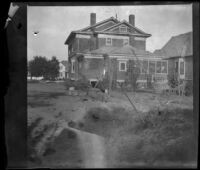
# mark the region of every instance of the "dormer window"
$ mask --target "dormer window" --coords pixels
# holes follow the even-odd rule
[[[125,26],[120,26],[120,32],[127,32],[127,27]]]
[[[112,39],[110,38],[106,38],[106,45],[112,45]]]

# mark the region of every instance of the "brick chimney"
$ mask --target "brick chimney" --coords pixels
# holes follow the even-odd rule
[[[96,25],[96,13],[91,13],[90,16],[90,26],[94,25],[95,23]]]
[[[133,14],[129,15],[129,23],[134,26],[135,26],[135,15],[131,15]]]

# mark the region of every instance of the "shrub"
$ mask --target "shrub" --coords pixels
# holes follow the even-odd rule
[[[88,90],[90,86],[91,86],[89,81],[87,79],[81,78],[81,79],[74,81],[75,80],[66,79],[65,84],[66,89],[69,90],[70,87],[73,87],[77,90]]]
[[[68,91],[70,87],[74,87],[75,82],[73,80],[67,79],[66,78],[65,85],[65,86]]]
[[[89,88],[90,86],[91,88],[90,82],[86,79],[84,78],[82,78],[74,82],[74,85],[75,89],[80,90],[86,91],[85,90],[87,91]]]
[[[168,74],[167,78],[168,80],[168,85],[173,88],[176,88],[174,87],[178,86],[178,78],[177,74]]]
[[[104,91],[104,90],[109,88],[109,80],[107,75],[104,79],[103,77],[103,80],[100,80],[97,85],[96,88],[98,88],[103,91]]]
[[[188,81],[186,82],[185,91],[186,95],[189,96],[193,94],[193,81]]]

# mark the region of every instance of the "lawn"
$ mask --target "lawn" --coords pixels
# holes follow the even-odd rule
[[[188,139],[192,133],[192,120],[193,100],[192,96],[188,97],[182,97],[174,95],[165,95],[146,92],[127,92],[127,94],[136,107],[138,112],[135,111],[126,96],[120,90],[112,92],[108,102],[104,102],[85,96],[69,96],[63,83],[28,83],[28,119],[30,162],[30,166],[70,167],[83,167],[84,159],[80,146],[80,137],[83,131],[86,138],[92,134],[97,134],[105,139],[105,147],[108,151],[105,156],[109,163],[108,167],[129,167],[135,165],[158,165],[168,162],[172,164],[176,162],[183,164],[182,162],[195,162],[193,147],[193,141]],[[72,129],[66,128],[68,123],[74,128],[80,130],[77,132]]]

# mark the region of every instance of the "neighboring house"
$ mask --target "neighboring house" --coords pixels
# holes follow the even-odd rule
[[[168,60],[168,65],[169,75],[175,74],[176,75],[178,79],[187,80],[193,80],[193,49],[192,32],[188,32],[188,33],[181,34],[176,36],[173,36],[166,44],[163,48],[154,52],[155,55],[164,56],[163,60]]]
[[[90,19],[90,26],[76,31],[72,31],[65,42],[66,45],[68,45],[69,65],[70,70],[69,75],[70,79],[76,80],[79,79],[81,74],[91,81],[97,81],[101,75],[105,73],[105,63],[104,56],[107,55],[112,59],[112,64],[114,71],[114,79],[119,82],[125,81],[126,77],[127,68],[129,65],[130,60],[135,60],[139,61],[140,65],[141,74],[139,80],[142,81],[146,81],[146,75],[149,73],[153,75],[157,78],[166,79],[168,71],[167,68],[167,61],[162,60],[161,56],[153,56],[150,52],[146,51],[146,39],[151,36],[151,35],[139,29],[135,25],[135,15],[129,15],[129,22],[124,20],[120,21],[112,17],[100,22],[96,23],[96,14],[91,12]],[[78,59],[83,58],[83,61]]]
[[[69,78],[68,71],[68,61],[64,61],[64,60],[60,62],[59,65],[59,77],[57,78],[62,79]]]

